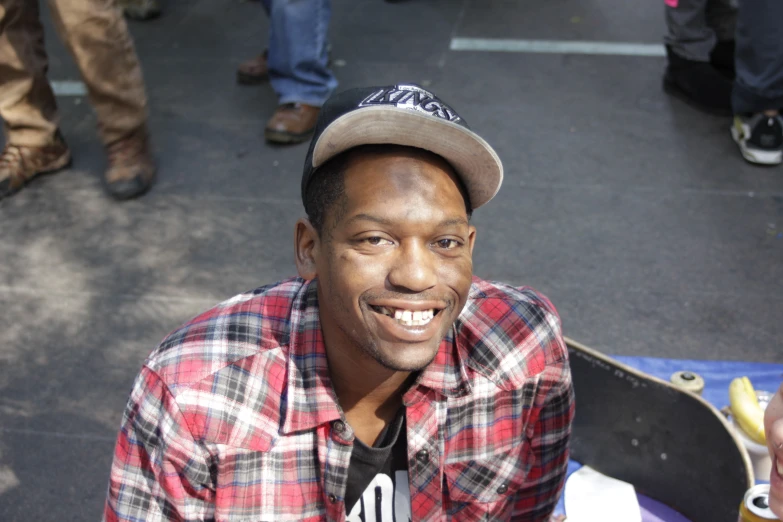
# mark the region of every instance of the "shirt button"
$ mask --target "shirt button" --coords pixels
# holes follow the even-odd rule
[[[328,497],[328,498],[331,503],[335,503],[337,501],[337,497],[333,494],[330,494]]]
[[[345,430],[345,424],[341,421],[335,421],[333,424],[333,428],[335,432],[339,433],[343,433]]]
[[[508,488],[508,484],[507,482],[503,482],[497,489],[496,492],[499,494],[503,494],[507,492]]]
[[[420,462],[424,464],[426,464],[429,460],[429,454],[427,450],[422,449],[416,453],[416,459]]]

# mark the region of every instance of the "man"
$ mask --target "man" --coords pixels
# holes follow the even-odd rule
[[[547,299],[528,288],[516,288],[471,277],[476,231],[469,223],[471,211],[491,200],[501,186],[503,167],[493,149],[471,130],[452,108],[416,85],[352,89],[330,99],[323,108],[305,165],[301,189],[307,216],[295,226],[295,260],[300,277],[240,295],[197,317],[167,337],[146,362],[130,396],[116,448],[104,520],[291,520],[304,521],[546,520],[554,508],[565,477],[573,403],[571,377],[557,314]]]
[[[278,96],[279,102],[277,109],[266,125],[264,135],[267,142],[279,144],[299,143],[309,139],[315,127],[320,108],[337,86],[337,81],[329,67],[328,50],[328,31],[331,9],[331,0],[262,0],[262,4],[270,19],[269,49],[240,65],[237,72],[237,80],[239,84],[252,85],[268,81]]]
[[[664,78],[664,88],[697,108],[713,114],[734,116],[731,133],[743,157],[751,163],[762,165],[777,165],[783,161],[783,121],[779,112],[783,105],[783,30],[779,21],[783,15],[783,3],[773,0],[740,0],[738,11],[734,0],[666,0],[666,19],[668,32],[665,38],[668,64]]]
[[[105,174],[106,187],[110,195],[117,199],[128,199],[144,193],[154,182],[156,168],[148,145],[147,102],[140,65],[121,12],[111,0],[49,0],[49,6],[57,29],[77,63],[87,88],[88,96],[97,114],[99,130],[108,155],[108,167]],[[55,97],[46,75],[48,66],[37,0],[8,0],[0,4],[0,115],[5,123],[6,145],[0,156],[0,199],[12,195],[38,175],[62,170],[71,164],[71,153],[60,132]]]

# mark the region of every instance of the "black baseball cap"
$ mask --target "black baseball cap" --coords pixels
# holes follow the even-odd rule
[[[343,152],[361,145],[387,144],[409,146],[427,150],[442,157],[450,164],[462,181],[468,194],[472,208],[478,208],[493,198],[500,188],[503,178],[503,166],[497,154],[487,142],[471,130],[463,118],[452,108],[430,92],[415,84],[400,84],[392,86],[355,88],[333,95],[322,107],[305,162],[301,190],[304,201],[309,182],[318,174],[318,169],[330,159]]]

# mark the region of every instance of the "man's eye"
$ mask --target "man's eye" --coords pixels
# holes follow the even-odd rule
[[[459,242],[457,240],[453,239],[441,239],[436,242],[436,243],[440,248],[447,249],[451,249],[455,248],[459,246]]]
[[[375,236],[374,237],[370,237],[365,239],[366,242],[371,245],[376,246],[389,243],[389,241],[381,237]]]

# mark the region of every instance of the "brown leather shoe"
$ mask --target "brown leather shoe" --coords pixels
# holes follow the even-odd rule
[[[105,174],[105,181],[109,194],[116,199],[121,200],[129,199],[143,194],[154,184],[156,173],[156,166],[150,151],[147,128],[141,128],[129,136],[107,146],[109,165]]]
[[[122,9],[125,16],[132,19],[139,20],[146,20],[158,17],[161,13],[161,9],[160,6],[156,0],[118,0],[117,5]]]
[[[299,143],[307,140],[312,135],[321,108],[299,103],[288,103],[279,106],[266,126],[264,135],[266,140],[273,143],[284,144]]]
[[[244,85],[256,85],[268,81],[268,51],[264,49],[263,53],[240,64],[237,70],[237,83]]]
[[[31,147],[12,144],[7,144],[0,155],[0,200],[17,192],[35,176],[44,174],[53,173],[71,165],[71,152],[58,130],[51,144],[41,147]]]

